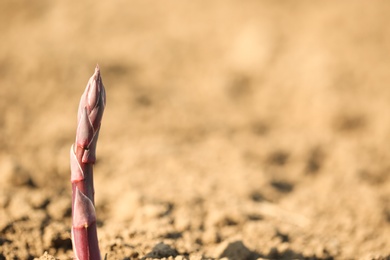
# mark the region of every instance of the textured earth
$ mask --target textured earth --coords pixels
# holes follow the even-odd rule
[[[70,236],[71,216],[71,191],[69,163],[69,149],[75,138],[76,116],[79,99],[98,62],[108,95],[97,151],[98,160],[95,166],[95,184],[98,233],[102,255],[109,259],[216,259],[245,260],[270,259],[390,259],[390,1],[291,1],[252,0],[180,1],[121,0],[113,1],[38,1],[17,0],[0,2],[0,212],[0,259],[73,259]]]

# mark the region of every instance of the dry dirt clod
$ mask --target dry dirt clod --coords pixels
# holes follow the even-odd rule
[[[50,255],[46,252],[42,255],[42,256],[38,258],[34,258],[34,260],[56,260],[56,258],[54,256]]]
[[[253,253],[244,245],[242,241],[238,240],[237,241],[231,242],[226,241],[220,244],[217,248],[215,254],[216,254],[218,258],[224,258],[238,260],[248,260]]]
[[[220,235],[218,233],[217,229],[213,228],[207,228],[202,234],[202,242],[205,244],[214,244],[220,242]]]
[[[36,191],[29,193],[29,202],[34,209],[41,209],[45,208],[48,204],[50,200],[50,198],[49,200],[50,194],[40,191],[34,192]]]
[[[147,254],[144,258],[157,258],[172,257],[176,257],[178,254],[178,252],[173,248],[168,245],[161,242],[154,246],[154,247],[151,252]]]
[[[56,198],[52,200],[50,204],[48,205],[47,210],[51,218],[55,220],[60,220],[67,216],[71,216],[71,202],[69,198],[67,197],[56,197]]]
[[[31,212],[32,212],[32,208],[30,204],[25,196],[13,196],[11,200],[8,207],[8,211],[10,215],[11,215],[13,219],[19,219],[24,217],[28,217]]]
[[[18,187],[26,185],[30,186],[34,186],[31,178],[29,173],[23,167],[18,161],[13,158],[9,156],[3,156],[0,160],[0,173],[2,177],[0,179],[0,187],[5,187],[9,185]]]
[[[53,222],[45,228],[43,237],[43,241],[45,248],[53,248],[57,249],[62,248],[66,250],[73,248],[71,242],[70,237],[70,231],[68,228],[68,226],[63,223],[55,222]]]

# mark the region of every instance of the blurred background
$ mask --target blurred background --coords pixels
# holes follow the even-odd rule
[[[99,2],[94,1],[70,2],[16,0],[0,2],[0,175],[0,259],[33,259],[42,256],[45,251],[59,259],[71,259],[69,149],[74,140],[78,102],[89,78],[99,63],[107,95],[107,103],[97,149],[98,160],[95,169],[95,189],[101,251],[111,259],[172,258],[185,259],[227,258],[232,259],[383,259],[390,256],[388,235],[390,230],[390,114],[390,56],[386,54],[390,49],[390,4],[386,1],[273,1],[269,0],[221,1],[185,1],[169,0],[161,2],[142,0]]]

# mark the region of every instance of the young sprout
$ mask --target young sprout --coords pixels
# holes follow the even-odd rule
[[[78,111],[78,123],[75,142],[72,146],[70,152],[71,175],[72,191],[72,241],[75,258],[79,260],[100,260],[101,258],[98,243],[96,224],[96,216],[94,202],[93,165],[96,160],[96,147],[103,114],[106,103],[106,99],[105,90],[101,78],[99,66],[96,66],[94,74],[89,80],[85,90],[81,98]]]

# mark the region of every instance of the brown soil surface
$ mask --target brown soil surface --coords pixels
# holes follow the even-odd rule
[[[390,259],[390,1],[274,1],[270,0],[162,1],[139,0],[97,1],[0,1],[0,259],[71,259],[71,191],[69,165],[69,149],[74,140],[79,99],[97,62],[100,66],[107,94],[107,103],[100,135],[95,173],[96,205],[101,252],[109,259],[231,259]]]

